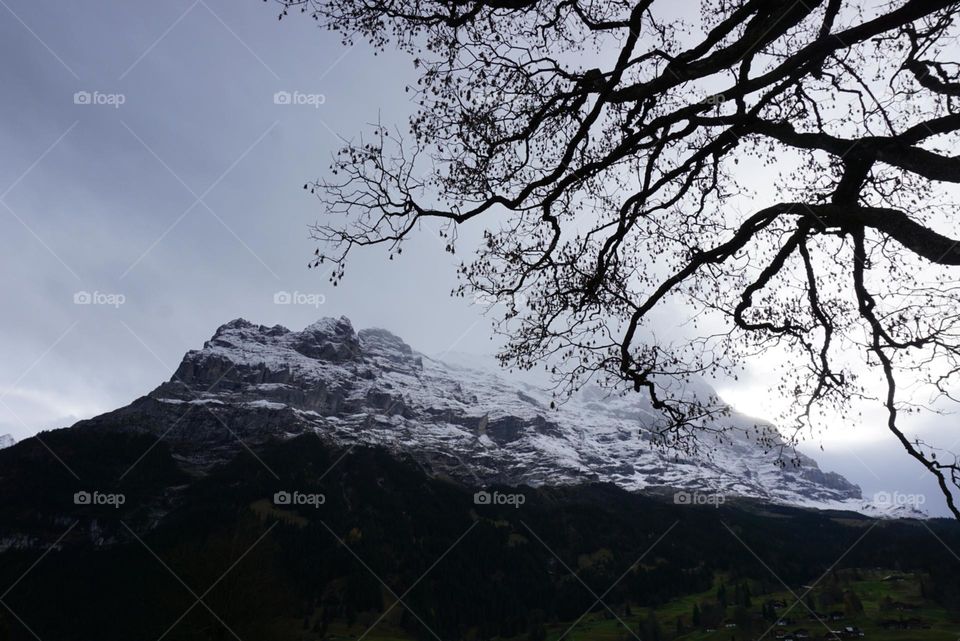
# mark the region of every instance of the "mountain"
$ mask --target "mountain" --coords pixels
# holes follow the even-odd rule
[[[448,363],[417,353],[400,338],[381,328],[355,331],[347,317],[322,319],[297,332],[280,326],[266,327],[238,319],[221,326],[202,349],[187,352],[172,379],[126,407],[78,424],[75,428],[150,433],[166,442],[187,470],[202,473],[246,448],[255,449],[266,440],[313,432],[332,445],[379,445],[399,456],[413,458],[427,473],[477,486],[492,484],[550,486],[607,481],[627,490],[667,493],[682,491],[677,501],[708,502],[738,497],[809,507],[871,511],[859,488],[838,474],[821,471],[811,457],[780,454],[784,445],[775,429],[733,412],[725,436],[704,442],[703,455],[686,456],[652,447],[649,427],[657,417],[640,394],[615,395],[591,385],[554,410],[549,395],[535,386],[508,380],[498,372]]]
[[[0,435],[0,450],[11,446],[15,444],[16,440],[9,434]]]
[[[557,635],[587,615],[597,621],[616,611],[632,624],[662,606],[665,625],[690,610],[690,594],[712,599],[726,580],[732,594],[752,592],[757,618],[765,595],[808,593],[808,586],[824,580],[816,599],[839,609],[837,569],[890,568],[922,576],[923,597],[955,612],[960,605],[956,560],[948,550],[960,548],[960,525],[947,520],[875,519],[852,512],[785,506],[862,507],[856,487],[803,458],[798,467],[782,466],[744,435],[717,442],[713,457],[675,461],[648,445],[649,410],[636,395],[611,398],[591,388],[554,411],[544,393],[479,367],[461,367],[425,357],[383,329],[355,332],[347,319],[324,319],[299,332],[236,321],[226,324],[199,350],[188,352],[172,379],[127,406],[68,428],[48,431],[0,450],[0,585],[6,586],[0,616],[0,641],[156,638],[195,640],[300,638],[306,641],[357,638],[488,640],[546,638],[537,632],[546,622]],[[734,415],[730,426],[745,432],[753,421]],[[813,628],[803,609],[790,607]],[[697,625],[684,614],[687,631]],[[771,626],[758,618],[758,632]]]

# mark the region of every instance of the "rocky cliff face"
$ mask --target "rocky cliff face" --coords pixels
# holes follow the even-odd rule
[[[383,446],[396,454],[413,458],[429,473],[481,486],[490,483],[554,485],[606,480],[630,490],[684,491],[758,498],[767,501],[817,507],[870,510],[861,499],[860,489],[839,475],[821,471],[814,460],[801,456],[799,463],[778,464],[776,448],[767,452],[748,436],[755,422],[735,414],[729,418],[730,431],[722,442],[706,443],[703,456],[685,457],[651,447],[646,429],[655,417],[639,395],[613,396],[596,387],[585,389],[557,410],[550,409],[550,397],[536,387],[508,380],[496,372],[448,364],[417,353],[396,336],[382,329],[354,330],[348,318],[326,318],[297,333],[280,326],[264,327],[239,319],[223,325],[201,349],[187,353],[172,379],[132,405],[79,424],[152,433],[166,442],[187,467],[200,471],[268,439],[310,432],[338,445],[360,443]]]

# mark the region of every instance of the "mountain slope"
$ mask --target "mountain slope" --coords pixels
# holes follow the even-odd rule
[[[592,481],[607,481],[629,490],[679,490],[716,496],[739,496],[812,507],[869,510],[857,487],[838,474],[822,472],[811,458],[801,456],[798,464],[777,459],[778,436],[769,425],[758,428],[775,441],[772,453],[755,444],[755,421],[734,413],[729,419],[730,430],[722,441],[706,443],[704,456],[686,457],[652,448],[646,430],[655,416],[640,395],[612,396],[595,387],[587,388],[556,410],[550,409],[550,396],[533,386],[509,381],[497,373],[449,364],[419,354],[395,335],[380,329],[354,330],[348,318],[325,318],[296,333],[280,326],[264,327],[239,319],[221,326],[202,349],[188,352],[171,380],[129,406],[77,425],[152,432],[160,436],[187,465],[202,471],[242,449],[275,438],[311,432],[336,445],[370,444],[413,458],[430,474],[450,477],[476,486],[490,484],[564,485]]]
[[[0,585],[11,586],[0,610],[0,640],[169,639],[196,641],[231,639],[459,639],[524,641],[531,620],[559,622],[557,635],[587,613],[623,612],[629,624],[674,597],[710,590],[720,575],[750,581],[758,611],[764,591],[790,589],[796,594],[840,568],[896,567],[899,572],[923,572],[930,596],[958,604],[957,562],[948,550],[960,547],[960,527],[953,521],[874,520],[854,514],[817,511],[743,501],[712,507],[683,506],[605,484],[534,488],[497,486],[490,490],[524,495],[523,505],[478,504],[471,488],[426,475],[411,461],[402,461],[381,448],[334,448],[307,434],[258,446],[256,459],[244,451],[198,478],[183,478],[163,440],[151,449],[152,436],[66,428],[44,434],[44,442],[70,464],[79,479],[68,473],[34,437],[0,452]],[[125,496],[121,505],[80,504],[70,498],[84,490]],[[277,501],[278,491],[324,496],[323,503],[310,505]],[[149,449],[149,453],[120,483],[116,480]],[[807,618],[807,608],[796,603],[793,616]],[[578,639],[622,638],[578,634]]]

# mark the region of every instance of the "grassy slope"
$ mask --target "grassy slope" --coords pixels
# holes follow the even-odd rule
[[[903,582],[881,581],[882,577],[891,573],[883,570],[860,571],[861,580],[854,580],[843,586],[856,592],[865,607],[862,615],[833,623],[825,622],[835,628],[848,624],[860,627],[865,633],[865,639],[880,641],[938,641],[960,638],[960,618],[952,616],[935,604],[921,599],[919,575],[907,575]],[[578,622],[556,622],[546,625],[548,641],[624,641],[642,637],[638,623],[647,617],[648,609],[633,608],[631,615],[620,621],[605,610],[589,614]],[[689,632],[680,637],[675,637],[675,623],[678,615],[688,622],[695,603],[715,599],[715,588],[709,591],[672,600],[655,610],[663,632],[662,638],[686,641],[749,640],[758,639],[768,628],[768,624],[758,622],[752,631],[723,629],[712,632],[702,631]],[[928,630],[885,630],[879,626],[879,620],[900,618],[900,612],[880,612],[880,602],[886,595],[895,601],[920,604],[921,610],[902,613],[905,618],[918,617],[932,625]],[[333,622],[328,629],[327,639],[357,639],[366,633],[370,623],[359,622],[349,627],[341,622]],[[788,615],[798,620],[788,630],[804,627],[816,638],[821,638],[827,629],[818,622],[806,620],[808,612],[802,604],[797,604]],[[411,638],[385,620],[363,638],[372,641],[405,641]],[[759,615],[760,604],[766,599],[783,599],[789,605],[797,600],[790,592],[784,591],[755,597],[753,610]],[[284,631],[289,638],[313,641],[317,635],[300,630],[300,622],[291,621]],[[772,629],[763,639],[774,639]],[[624,622],[632,628],[632,633],[625,630]],[[523,641],[521,637],[512,641]]]
[[[835,628],[847,625],[857,626],[865,632],[865,639],[881,641],[940,641],[960,638],[960,617],[951,615],[935,604],[921,599],[919,575],[904,575],[907,580],[900,582],[881,581],[882,577],[888,575],[888,570],[861,571],[862,580],[852,581],[843,587],[854,590],[863,602],[864,611],[862,615],[827,624]],[[749,632],[737,630],[723,629],[712,632],[703,631],[689,632],[680,637],[674,637],[676,616],[682,616],[688,622],[694,603],[715,599],[715,589],[701,594],[694,594],[673,600],[655,610],[666,639],[676,638],[685,641],[702,641],[734,638],[738,641],[759,638],[770,626],[759,623]],[[634,638],[617,619],[594,613],[584,618],[574,629],[570,630],[570,624],[555,624],[548,627],[548,641],[556,641],[560,638],[571,641],[621,641]],[[820,622],[807,620],[808,610],[801,604],[797,604],[788,615],[798,621],[785,629],[807,628],[812,636],[820,637],[828,631]],[[932,626],[929,630],[884,630],[878,623],[883,619],[898,619],[901,614],[906,618],[918,617]],[[922,609],[912,612],[880,612],[880,602],[886,595],[895,601],[920,604]],[[790,592],[784,591],[754,597],[754,610],[758,615],[761,602],[766,599],[783,599],[789,606],[797,600]],[[646,611],[635,609],[630,620],[623,620],[642,638],[637,628],[638,620],[646,615]],[[774,639],[772,629],[763,639]]]

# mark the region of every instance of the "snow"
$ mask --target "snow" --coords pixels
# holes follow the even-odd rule
[[[456,354],[454,365],[415,352],[399,338],[382,329],[355,332],[348,318],[323,318],[298,333],[282,327],[259,326],[239,319],[220,327],[203,349],[187,353],[179,371],[197,373],[193,397],[172,398],[168,388],[157,400],[166,403],[211,403],[274,411],[288,410],[301,425],[288,430],[315,431],[345,443],[378,444],[428,461],[452,456],[467,462],[470,470],[444,470],[452,475],[535,485],[577,483],[594,478],[637,491],[652,486],[680,487],[817,508],[875,512],[856,487],[836,480],[831,487],[777,466],[776,452],[766,452],[748,438],[756,422],[735,412],[729,419],[730,437],[724,443],[706,442],[701,454],[685,455],[651,448],[645,436],[658,416],[640,394],[613,395],[595,386],[585,389],[555,410],[550,410],[551,396],[531,382],[516,382],[474,360]],[[704,382],[698,382],[683,391],[703,396],[713,392]],[[208,392],[208,386],[226,371],[231,385]],[[804,465],[816,470],[815,461],[805,458]]]
[[[288,405],[281,403],[273,402],[261,399],[242,404],[246,407],[276,410],[287,409]]]

